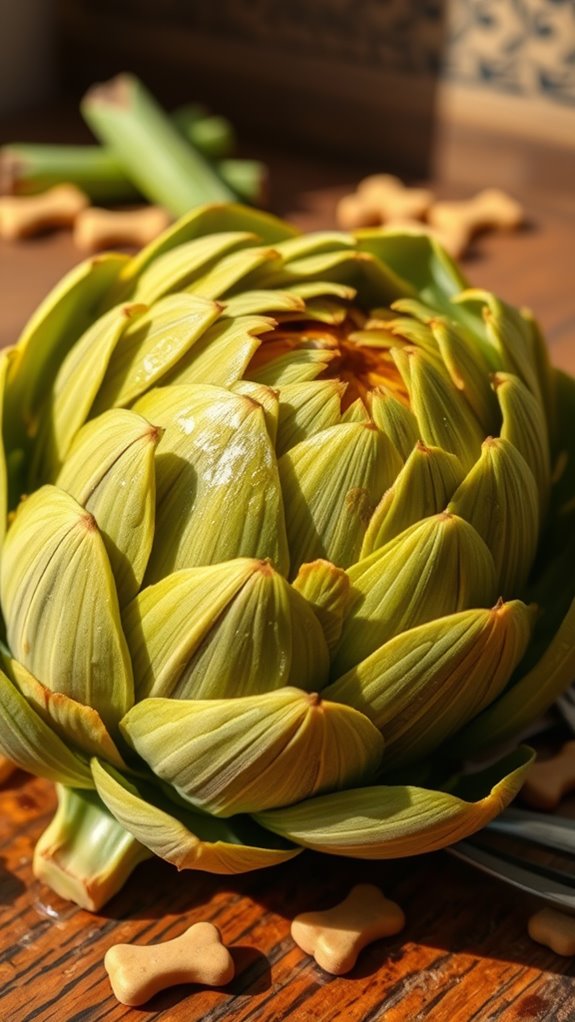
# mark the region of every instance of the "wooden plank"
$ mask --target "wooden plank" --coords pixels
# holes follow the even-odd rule
[[[525,933],[528,902],[442,853],[402,862],[360,864],[307,853],[282,867],[240,877],[219,877],[193,872],[181,873],[156,860],[141,865],[121,893],[95,916],[70,905],[34,880],[31,868],[33,847],[54,806],[54,794],[48,783],[18,775],[16,785],[0,791],[0,984],[0,1016],[8,1022],[111,1022],[141,1018],[175,1022],[217,1022],[224,1018],[239,1022],[344,1022],[441,1022],[517,1022],[521,1020],[571,1022],[575,1014],[575,965],[534,944]],[[148,943],[176,936],[194,922],[206,919],[217,924],[236,961],[237,977],[225,992],[180,987],[163,993],[138,1012],[119,1005],[112,996],[102,962],[106,949],[116,942]],[[405,907],[408,922],[404,933],[366,948],[350,977],[336,978],[327,975],[294,945],[289,934],[290,919],[299,912],[336,903],[359,880],[378,884]]]

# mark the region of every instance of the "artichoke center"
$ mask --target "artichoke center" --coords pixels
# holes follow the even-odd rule
[[[317,374],[317,379],[336,378],[347,385],[341,404],[344,411],[359,398],[369,410],[368,395],[377,388],[383,388],[408,407],[410,403],[406,388],[389,349],[398,344],[398,338],[389,334],[389,346],[382,337],[382,330],[374,331],[373,343],[369,343],[369,331],[364,328],[365,314],[353,308],[340,323],[319,323],[314,322],[280,323],[277,327],[261,337],[263,343],[252,360],[252,367],[260,367],[297,350],[322,350],[331,355],[325,368]]]

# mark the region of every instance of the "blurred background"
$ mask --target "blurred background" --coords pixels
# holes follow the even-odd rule
[[[575,6],[572,0],[312,0],[218,0],[25,0],[0,0],[0,111],[5,115],[58,101],[77,99],[89,84],[128,68],[139,75],[167,105],[198,99],[231,118],[246,144],[277,147],[396,171],[416,177],[432,174],[461,183],[482,184],[488,172],[490,184],[514,187],[542,182],[572,198],[575,161]]]
[[[396,173],[408,184],[425,184],[440,199],[466,199],[482,188],[501,187],[522,202],[526,213],[522,231],[483,237],[464,254],[471,280],[536,309],[559,358],[566,365],[575,346],[575,297],[570,278],[573,255],[575,196],[575,0],[312,0],[16,0],[0,0],[0,142],[86,143],[95,141],[79,112],[79,101],[89,86],[126,70],[137,74],[169,111],[181,103],[198,102],[230,120],[238,140],[233,156],[263,161],[268,169],[267,207],[306,229],[335,227],[338,202],[368,173]],[[9,343],[44,292],[79,256],[66,232],[11,245],[0,242],[0,342]]]

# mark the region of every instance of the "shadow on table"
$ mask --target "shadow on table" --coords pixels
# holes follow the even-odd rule
[[[12,904],[25,890],[25,885],[17,876],[6,868],[6,860],[4,856],[0,856],[0,906],[4,906]]]
[[[247,936],[253,928],[255,941],[258,932],[274,934],[275,946],[262,946],[261,951],[274,960],[294,947],[289,932],[290,921],[300,912],[329,908],[344,898],[354,883],[373,883],[404,908],[408,922],[403,932],[393,938],[375,942],[362,952],[357,966],[347,978],[358,979],[371,975],[383,966],[398,962],[405,954],[428,961],[431,952],[459,955],[517,963],[554,973],[575,975],[574,960],[559,957],[530,940],[526,926],[529,915],[541,905],[440,852],[414,859],[389,862],[359,862],[306,852],[282,866],[241,876],[218,876],[194,871],[178,873],[162,861],[151,860],[141,865],[123,890],[100,913],[109,919],[155,919],[178,914],[189,924],[205,917],[216,923],[245,916],[245,928],[238,937]],[[261,962],[256,961],[238,970],[243,992],[255,993],[266,982]],[[330,978],[317,970],[327,982]],[[131,910],[136,901],[140,908]]]

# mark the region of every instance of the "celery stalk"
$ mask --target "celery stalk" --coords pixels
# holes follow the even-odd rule
[[[205,108],[198,104],[188,104],[177,109],[170,114],[171,121],[182,135],[205,156],[211,159],[219,159],[229,157],[234,151],[236,144],[235,132],[229,120],[221,116],[208,114]]]
[[[141,200],[141,194],[130,181],[116,157],[103,147],[92,145],[78,146],[31,144],[14,144],[0,148],[0,194],[33,194],[65,181],[75,184],[94,200],[101,202],[131,202]],[[239,199],[258,205],[265,195],[267,169],[265,164],[255,160],[228,158],[215,162],[218,174]]]
[[[242,201],[255,205],[259,205],[264,202],[266,196],[267,182],[267,166],[262,162],[255,160],[231,158],[220,160],[217,165],[218,172],[223,179]]]
[[[32,194],[63,182],[69,182],[78,186],[93,199],[99,201],[133,201],[138,199],[139,192],[126,176],[116,157],[104,148],[94,145],[79,146],[28,144],[11,144],[0,149],[0,194]]]
[[[197,149],[184,139],[153,97],[138,79],[124,73],[106,83],[92,87],[82,101],[81,109],[86,121],[99,139],[115,156],[128,176],[148,199],[164,206],[177,217],[199,203],[231,201],[236,197]]]

